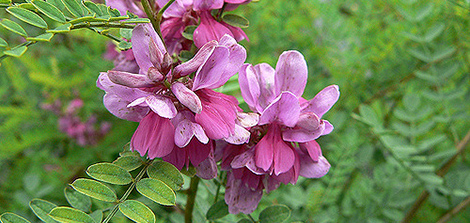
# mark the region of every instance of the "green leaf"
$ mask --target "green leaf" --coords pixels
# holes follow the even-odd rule
[[[437,23],[427,31],[424,37],[425,41],[427,42],[431,42],[433,40],[443,32],[445,28],[445,25],[442,23]]]
[[[185,27],[185,28],[182,34],[183,37],[190,40],[193,40],[193,34],[195,30],[198,27],[196,26],[193,25],[189,26]]]
[[[121,16],[113,17],[109,18],[108,21],[116,21],[128,19],[130,18],[126,15],[125,16]]]
[[[103,212],[101,210],[97,210],[90,214],[90,215],[94,220],[96,222],[101,222],[103,217]]]
[[[76,180],[70,185],[74,188],[74,189],[86,195],[102,201],[109,202],[113,202],[117,201],[117,197],[115,193],[115,192],[105,185],[97,181],[92,180],[88,179],[81,178]]]
[[[108,7],[108,13],[113,17],[120,17],[121,15],[119,11],[119,10]]]
[[[9,50],[4,51],[3,53],[6,55],[14,57],[19,57],[25,53],[27,49],[27,46],[18,46],[16,47],[15,47]]]
[[[177,168],[171,164],[163,161],[154,161],[147,171],[148,176],[151,178],[159,180],[163,182],[167,185],[174,190],[180,190],[184,182],[184,180],[181,174]]]
[[[423,152],[434,147],[447,139],[446,135],[442,134],[440,134],[423,140],[420,142],[418,146],[419,152]]]
[[[93,16],[82,16],[84,17],[77,18],[70,21],[68,22],[72,24],[77,24],[83,22],[92,22],[96,21],[95,17]],[[98,20],[101,21],[103,20]]]
[[[91,199],[87,196],[68,187],[67,186],[64,190],[64,192],[66,199],[71,206],[82,211],[87,212],[91,210]]]
[[[238,223],[252,223],[254,222],[248,219],[244,218],[240,220],[239,219]]]
[[[429,3],[419,8],[416,13],[413,19],[415,20],[413,21],[420,21],[424,19],[426,17],[432,12],[434,5],[431,3]]]
[[[3,19],[0,23],[3,27],[15,33],[25,37],[28,35],[24,29],[18,24],[15,22],[8,19]]]
[[[66,21],[64,14],[55,6],[45,1],[39,0],[33,0],[32,3],[39,11],[45,15],[53,20],[61,23],[65,23]]]
[[[10,7],[6,9],[10,14],[11,14],[17,18],[27,23],[40,28],[47,29],[48,25],[47,24],[40,16],[33,12],[23,8],[17,7]]]
[[[30,4],[28,0],[27,3],[22,3],[14,5],[16,6],[24,9],[31,10],[35,10],[35,8],[31,3]]]
[[[52,33],[45,33],[38,36],[34,37],[27,37],[26,40],[31,41],[36,41],[49,42],[52,38],[55,35]]]
[[[212,220],[210,221],[216,220],[225,216],[229,214],[228,207],[224,200],[222,199],[210,207],[206,215],[207,220]]]
[[[289,208],[287,206],[283,205],[275,205],[268,207],[260,212],[259,219],[260,223],[278,223],[285,222],[290,216],[291,212]]]
[[[423,182],[424,180],[427,184],[436,185],[442,185],[443,183],[443,179],[435,174],[433,173],[428,173],[424,174],[420,174],[419,177]]]
[[[59,26],[54,29],[50,30],[46,30],[46,32],[51,33],[66,33],[70,32],[72,24],[68,23],[65,24],[60,26]]]
[[[429,63],[433,61],[433,57],[427,53],[420,50],[416,48],[411,48],[413,49],[408,49],[408,52],[413,56],[425,62]]]
[[[84,13],[83,8],[82,8],[77,0],[61,0],[63,4],[64,4],[66,8],[73,16],[78,17],[80,17],[85,14]]]
[[[31,222],[22,217],[13,213],[10,213],[8,212],[1,215],[0,216],[0,221],[3,223],[29,223]]]
[[[176,196],[173,190],[164,183],[162,181],[154,179],[148,178],[144,179],[143,179],[137,183],[136,187],[137,191],[146,197],[162,205],[175,205],[176,197]]]
[[[382,211],[383,215],[387,217],[395,222],[399,222],[404,216],[404,212],[401,211],[396,209],[388,208],[383,208]]]
[[[52,209],[56,208],[58,206],[48,201],[43,200],[39,199],[32,199],[34,200],[30,201],[29,205],[31,209],[38,218],[44,222],[49,223],[53,223],[57,222],[48,215]]]
[[[419,107],[421,103],[421,100],[419,96],[415,93],[406,93],[404,97],[403,98],[403,103],[406,110],[411,113],[411,112],[415,112]]]
[[[98,6],[94,2],[88,1],[83,1],[82,3],[87,7],[90,12],[94,13],[98,16],[108,15],[109,17],[109,14],[105,13],[102,12]]]
[[[456,48],[452,46],[448,46],[448,47],[441,49],[438,50],[432,55],[433,61],[438,61],[448,57],[452,55],[456,50]]]
[[[147,18],[132,18],[134,19],[130,19],[123,21],[120,22],[124,24],[129,23],[148,23],[151,21]]]
[[[50,216],[55,220],[64,223],[95,223],[95,222],[92,217],[80,210],[68,207],[56,207],[50,212],[49,216]]]
[[[3,5],[6,7],[9,6],[12,2],[12,0],[0,0],[0,6],[4,6]]]
[[[140,157],[134,156],[123,156],[121,157],[120,157],[116,160],[113,163],[128,171],[131,171],[136,169],[140,167],[143,163]]]
[[[156,218],[153,212],[147,206],[140,202],[135,200],[128,200],[118,205],[119,206],[119,210],[127,217],[135,222],[140,223],[155,223],[156,219]]]
[[[5,40],[0,37],[0,47],[7,47],[8,45],[8,44]]]
[[[241,16],[234,14],[225,14],[222,18],[223,21],[232,26],[243,28],[245,28],[249,27],[249,21],[245,18]]]
[[[120,50],[127,50],[131,48],[132,48],[132,43],[130,42],[124,41],[120,41],[122,42],[119,42],[118,46]]]
[[[121,37],[122,37],[126,39],[130,40],[132,36],[132,29],[122,28],[121,27],[120,32]]]
[[[128,171],[124,169],[117,165],[110,163],[99,163],[89,166],[86,172],[89,176],[97,180],[112,184],[121,185],[126,185],[132,182],[132,177]]]
[[[382,125],[381,122],[377,116],[377,115],[373,109],[369,106],[365,105],[361,105],[359,108],[359,110],[360,116],[362,121],[374,127],[376,126],[380,126]]]

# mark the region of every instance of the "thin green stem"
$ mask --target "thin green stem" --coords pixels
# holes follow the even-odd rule
[[[161,17],[159,20],[157,16],[156,16],[151,3],[150,0],[141,0],[141,3],[145,12],[151,23],[154,29],[160,37],[163,40],[162,35],[160,27]]]
[[[194,208],[195,200],[197,193],[198,184],[200,180],[200,178],[196,176],[194,177],[192,177],[190,183],[190,187],[188,190],[186,206],[185,211],[185,223],[192,223],[192,213]]]
[[[70,28],[71,30],[85,28],[99,27],[114,28],[125,28],[132,29],[136,26],[134,25],[118,23],[80,23],[82,24],[74,25]]]
[[[145,164],[145,165],[136,177],[132,183],[124,194],[118,202],[114,207],[110,213],[103,222],[104,223],[108,223],[111,219],[117,212],[119,207],[119,204],[126,200],[133,190],[138,182],[140,181],[153,161],[153,160],[150,161]]]
[[[250,215],[252,214],[247,214],[247,215],[250,219],[252,222],[258,222]]]
[[[219,182],[218,183],[218,184],[215,197],[214,200],[214,205],[217,202],[219,194],[220,194],[220,189],[224,181],[226,176],[225,172],[222,172],[221,174],[221,178]]]
[[[157,17],[161,18],[163,15],[163,14],[166,10],[167,9],[169,8],[171,4],[175,2],[175,0],[171,0],[167,2],[159,11],[157,15]]]
[[[104,33],[98,30],[94,29],[90,27],[88,27],[88,29],[93,31],[99,34],[109,38],[115,41],[119,42],[123,41],[122,40],[115,36],[110,34]]]

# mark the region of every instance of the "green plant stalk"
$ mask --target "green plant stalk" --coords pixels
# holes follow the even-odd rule
[[[469,130],[463,139],[459,142],[457,146],[456,145],[457,150],[456,154],[443,165],[440,169],[436,171],[436,175],[441,176],[441,177],[445,175],[450,168],[454,163],[459,155],[463,153],[464,150],[470,141],[470,130]],[[429,196],[429,192],[425,190],[424,190],[417,199],[407,213],[401,222],[403,223],[407,223],[411,221],[412,220],[414,216],[427,199]]]
[[[74,25],[70,28],[71,30],[85,28],[99,27],[114,28],[123,28],[132,29],[136,26],[134,25],[125,24],[119,23],[82,23],[80,24]]]
[[[103,222],[104,223],[108,223],[111,219],[117,212],[119,208],[119,204],[126,200],[133,190],[138,182],[140,181],[153,161],[154,160],[151,161],[146,163],[145,165],[136,177],[130,186],[118,202],[114,207],[110,213]]]
[[[194,208],[195,200],[197,193],[198,184],[200,180],[200,178],[196,176],[194,177],[192,177],[190,183],[190,187],[187,192],[187,199],[185,211],[185,223],[192,223],[192,213]]]
[[[438,223],[444,223],[450,220],[450,219],[461,211],[465,209],[469,204],[470,206],[470,197],[467,197],[467,198],[456,206],[451,210],[444,214],[437,222]]]

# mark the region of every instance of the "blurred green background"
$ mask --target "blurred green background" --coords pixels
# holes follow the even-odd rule
[[[285,204],[292,209],[291,222],[400,222],[413,206],[418,209],[411,222],[435,222],[451,213],[450,222],[466,222],[470,217],[470,208],[465,208],[470,202],[470,165],[468,147],[470,123],[470,20],[470,0],[383,0],[379,1],[353,0],[261,0],[238,8],[236,12],[245,16],[250,22],[250,27],[245,30],[251,41],[242,41],[248,52],[248,63],[257,64],[265,61],[274,67],[282,51],[294,49],[303,53],[309,67],[309,80],[303,97],[309,99],[329,84],[339,84],[341,94],[339,101],[324,117],[335,126],[334,132],[319,139],[324,155],[332,166],[329,173],[321,179],[300,179],[296,186],[283,185],[277,190],[264,196],[254,216],[264,207],[273,204]],[[94,85],[100,72],[113,68],[112,62],[103,59],[108,39],[85,29],[66,35],[57,35],[51,42],[35,44],[20,58],[7,58],[0,63],[0,212],[14,212],[31,220],[36,219],[27,205],[32,198],[43,198],[58,204],[66,204],[62,190],[77,177],[84,176],[87,166],[94,163],[114,160],[133,134],[137,124],[118,119],[107,112],[102,103],[103,92]],[[84,122],[94,115],[99,123],[105,121],[112,124],[111,130],[94,145],[81,146],[58,129],[58,114],[42,109],[43,104],[51,104],[60,99],[63,112],[70,101],[77,98],[83,99],[84,105],[76,114]],[[213,195],[213,182],[207,181],[199,190],[196,220],[201,221]],[[162,222],[179,221],[170,208],[155,207],[157,216]],[[0,27],[0,35],[9,42],[19,41],[18,37]],[[234,79],[224,91],[235,95],[240,95]],[[422,193],[428,193],[427,199],[419,206],[414,203]],[[224,217],[220,222],[234,222],[244,215]],[[0,15],[7,17],[3,10]]]

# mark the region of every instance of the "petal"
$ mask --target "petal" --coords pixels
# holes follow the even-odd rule
[[[240,112],[238,113],[237,114],[237,118],[240,125],[245,128],[252,127],[258,124],[259,119],[259,115],[255,113],[248,113]]]
[[[323,124],[324,122],[325,128],[322,133],[321,135],[326,135],[330,133],[334,130],[334,128],[332,124],[326,120],[322,120]]]
[[[276,66],[275,85],[276,93],[278,96],[281,92],[286,91],[291,92],[298,97],[302,95],[306,85],[308,76],[308,70],[306,62],[302,54],[297,51],[284,51],[280,56],[278,62]]]
[[[136,122],[140,122],[146,115],[149,111],[148,107],[139,107],[141,106],[133,107],[127,107],[127,106],[129,102],[123,99],[117,95],[112,93],[108,93],[104,96],[103,100],[104,106],[114,115],[119,118],[127,120]]]
[[[223,4],[224,4],[224,0],[194,0],[193,3],[193,9],[197,11],[203,11],[222,8]]]
[[[199,141],[204,144],[207,144],[209,142],[209,138],[208,137],[204,131],[201,125],[200,125],[196,123],[192,123],[192,127],[194,134]]]
[[[149,158],[153,159],[157,157],[162,157],[167,155],[173,150],[174,146],[173,140],[167,140],[174,137],[174,128],[169,119],[163,118],[159,116],[152,112],[150,112],[140,123],[137,129],[131,139],[131,150],[137,150],[142,157],[147,153]]]
[[[246,64],[244,65],[243,65],[239,72],[239,83],[242,96],[245,101],[250,107],[252,111],[258,112],[262,113],[262,111],[257,110],[259,101],[258,100],[260,96],[260,87],[258,82],[258,78],[256,76],[255,71],[252,65],[250,64]]]
[[[178,148],[180,147],[175,147],[171,153],[166,156],[165,155],[162,159],[167,162],[173,164],[177,169],[182,170],[188,159],[188,157],[186,149]]]
[[[193,58],[186,62],[179,65],[174,68],[173,75],[180,77],[185,76],[192,73],[193,72],[197,71],[202,64],[203,66],[203,64],[212,53],[214,49],[218,44],[217,41],[213,40],[208,42],[202,46]]]
[[[156,113],[160,116],[164,118],[172,118],[176,116],[177,112],[175,105],[173,103],[170,98],[165,97],[158,95],[151,95],[146,98],[147,105],[148,104],[150,108],[150,109]]]
[[[318,162],[313,162],[309,157],[305,157],[305,156],[300,158],[301,160],[300,175],[307,178],[318,178],[322,177],[327,174],[331,166],[328,162],[325,157],[321,156],[319,158]]]
[[[196,113],[201,113],[202,109],[202,107],[201,102],[199,98],[194,92],[187,88],[184,84],[180,82],[176,82],[171,86],[171,90],[176,97],[179,101],[193,112]]]
[[[297,128],[284,130],[282,136],[285,141],[295,142],[299,142],[299,143],[311,141],[316,139],[321,136],[325,128],[325,124],[323,122],[315,131],[311,131],[306,129]]]
[[[102,72],[98,78],[97,83],[97,87],[107,92],[108,93],[114,94],[121,98],[123,100],[128,102],[129,103],[134,100],[141,97],[146,97],[149,93],[136,88],[130,88],[125,86],[119,85],[111,81],[108,76],[107,73]]]
[[[338,85],[330,85],[318,93],[314,98],[309,101],[307,107],[303,109],[303,112],[312,112],[314,113],[320,118],[334,105],[339,98],[340,94]]]
[[[195,167],[197,176],[203,179],[209,180],[215,178],[217,175],[217,165],[213,157],[209,156],[209,157],[200,163]]]
[[[214,50],[204,63],[195,74],[194,82],[192,90],[195,91],[203,88],[214,89],[219,87],[223,85],[230,77],[223,76],[223,71],[227,65],[229,58],[229,50],[227,47],[217,46]]]
[[[203,144],[202,144],[197,140],[192,139],[190,143],[186,148],[188,150],[188,154],[192,165],[195,166],[199,165],[200,163],[208,158],[213,150],[213,143]]]
[[[258,107],[259,112],[262,112],[276,97],[276,95],[274,91],[275,70],[270,65],[265,63],[262,63],[255,66],[254,67],[260,88],[260,96],[258,100],[259,102],[259,106],[261,107]]]
[[[311,131],[313,131],[319,128],[321,123],[321,122],[317,115],[313,113],[309,112],[305,113],[300,114],[299,119],[296,125],[296,127],[297,127]]]
[[[261,125],[270,123],[274,123],[278,121],[284,125],[290,127],[294,127],[298,120],[300,113],[300,107],[298,98],[294,94],[290,92],[284,92],[276,98],[265,110],[261,115],[259,122],[259,125]]]
[[[141,105],[144,103],[145,103],[143,106],[146,106],[146,103],[145,104],[147,98],[148,97],[142,97],[140,98],[139,98],[133,101],[129,104],[128,103],[127,107],[132,107],[136,106]]]
[[[227,81],[231,76],[233,76],[239,71],[246,59],[247,55],[245,48],[238,44],[237,43],[235,39],[231,36],[227,34],[226,34],[219,40],[219,44],[228,48],[230,53],[229,56],[229,61],[222,76],[226,78]]]
[[[193,36],[194,42],[197,48],[201,48],[204,44],[212,40],[216,40],[217,41],[225,35],[223,34],[230,34],[231,32],[230,30],[220,23],[215,20],[210,13],[210,11],[203,11],[199,13],[201,22],[194,32]]]
[[[192,125],[190,121],[185,119],[177,124],[175,131],[175,135],[174,139],[175,143],[178,147],[182,148],[188,145],[192,138],[194,134],[192,129]]]
[[[241,126],[236,124],[234,134],[224,139],[226,141],[232,144],[239,145],[243,144],[248,142],[250,138],[250,132]]]
[[[319,157],[322,156],[321,148],[320,147],[318,143],[314,140],[304,143],[299,143],[300,149],[301,149],[307,152],[310,157],[314,162],[318,162]]]
[[[123,85],[132,88],[140,88],[151,87],[155,85],[146,75],[136,74],[131,73],[127,72],[110,70],[109,72],[108,70],[108,76],[111,81],[117,84]]]
[[[280,134],[279,129],[278,127],[272,126],[268,130],[267,134],[259,141],[255,148],[255,160],[256,166],[257,166],[261,168],[265,171],[267,171],[271,166],[273,162],[274,151],[274,147],[278,145],[275,144],[274,138],[274,134]]]
[[[284,173],[288,171],[293,167],[295,159],[295,157],[293,149],[283,141],[280,138],[280,134],[279,136],[279,140],[277,140],[276,146],[274,150],[274,174],[277,175]]]
[[[228,173],[225,195],[225,202],[227,203],[229,210],[230,214],[237,214],[240,212],[248,214],[254,211],[258,205],[262,197],[263,193],[262,187],[258,188],[255,190],[251,190],[248,186],[244,185],[240,179],[235,179],[232,174]]]
[[[150,45],[153,41],[156,45],[157,49],[159,50],[162,55],[166,53],[166,51],[163,43],[154,30],[151,24],[139,24],[133,29],[132,34],[132,41],[134,56],[138,65],[142,71],[146,72],[149,68],[153,66],[150,56]],[[157,52],[152,52],[155,53]]]

